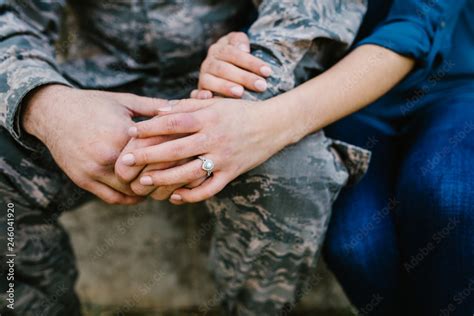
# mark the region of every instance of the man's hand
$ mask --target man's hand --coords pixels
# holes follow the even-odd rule
[[[166,101],[142,97],[130,94],[75,89],[60,85],[48,85],[35,90],[26,101],[22,121],[25,131],[36,137],[44,143],[61,169],[80,187],[93,193],[106,202],[112,204],[133,204],[142,200],[132,192],[129,185],[120,181],[114,174],[114,165],[122,150],[130,139],[127,133],[128,128],[133,125],[132,117],[137,116],[151,117],[157,115],[159,107],[166,105]]]

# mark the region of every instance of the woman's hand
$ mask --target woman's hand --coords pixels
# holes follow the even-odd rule
[[[240,175],[262,163],[289,143],[288,139],[289,133],[282,132],[282,124],[276,121],[279,116],[266,102],[255,102],[226,99],[211,99],[209,100],[183,100],[168,108],[160,108],[160,115],[150,120],[137,123],[129,131],[129,135],[140,139],[162,135],[190,134],[184,137],[153,146],[132,150],[121,157],[121,163],[133,167],[192,159],[188,162],[165,170],[145,170],[132,184],[132,189],[147,191],[147,187],[154,187],[192,184],[203,180],[207,173],[201,169],[202,162],[195,157],[200,156],[213,160],[215,167],[212,176],[208,178],[200,185],[193,189],[183,188],[177,189],[173,194],[170,201],[175,204],[200,201],[210,198],[220,191],[231,181]]]
[[[250,54],[250,47],[249,40],[246,34],[234,32],[223,37],[209,48],[208,54],[201,67],[199,81],[199,90],[194,90],[191,94],[191,98],[206,99],[212,98],[213,94],[234,98],[240,98],[244,92],[244,88],[252,91],[261,92],[267,90],[267,84],[265,78],[269,76],[273,70],[264,62]]]

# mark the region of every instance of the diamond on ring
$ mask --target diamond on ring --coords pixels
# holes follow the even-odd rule
[[[198,159],[200,159],[202,161],[202,165],[201,167],[204,171],[208,172],[207,173],[208,178],[212,173],[214,169],[215,165],[213,161],[210,159],[204,158],[206,157],[199,156]]]

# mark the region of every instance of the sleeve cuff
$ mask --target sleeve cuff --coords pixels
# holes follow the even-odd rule
[[[428,34],[426,30],[415,22],[408,20],[394,20],[385,23],[378,27],[373,33],[356,44],[356,47],[369,44],[380,46],[388,49],[398,54],[412,58],[416,61],[416,67],[408,77],[397,87],[403,89],[414,85],[427,77],[434,63],[439,52],[433,50],[434,40],[434,35]]]
[[[413,22],[404,20],[389,22],[380,26],[369,36],[359,42],[356,46],[368,44],[378,45],[391,50],[399,54],[416,59],[419,63],[424,63],[430,51],[431,46],[428,34],[425,31],[422,27]]]
[[[33,151],[37,151],[41,149],[42,145],[40,141],[34,137],[23,131],[21,124],[22,104],[26,96],[33,90],[41,86],[49,84],[60,84],[68,86],[73,86],[47,62],[36,60],[33,62],[28,60],[27,65],[16,67],[16,71],[10,75],[9,81],[14,83],[7,93],[3,101],[7,104],[8,108],[5,125],[9,132],[16,141],[26,148]]]

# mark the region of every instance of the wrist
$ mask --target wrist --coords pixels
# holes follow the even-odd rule
[[[57,102],[58,96],[70,91],[73,88],[58,84],[51,84],[49,85],[41,86],[30,92],[23,102],[23,110],[21,116],[21,123],[24,130],[27,133],[34,136],[45,144],[50,134],[49,130],[52,128],[53,118],[56,115],[50,115],[57,111],[55,109]]]
[[[264,121],[268,123],[269,127],[268,128],[270,134],[281,148],[297,143],[308,134],[310,133],[306,127],[307,117],[306,119],[297,104],[299,103],[296,98],[289,98],[284,95],[280,95],[262,102],[261,110],[262,112],[261,116],[265,118]]]

